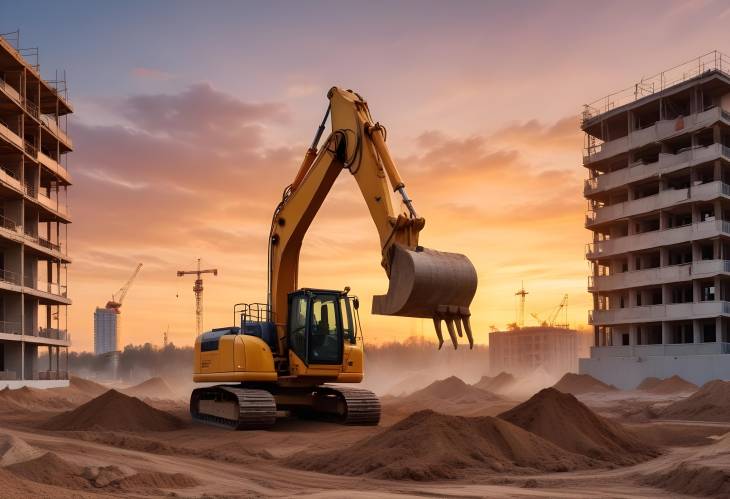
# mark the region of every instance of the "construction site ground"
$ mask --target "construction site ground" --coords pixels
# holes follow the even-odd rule
[[[101,427],[78,431],[48,430],[48,420],[64,411],[40,406],[34,409],[26,400],[26,410],[0,410],[0,432],[8,438],[14,437],[44,452],[49,451],[63,461],[85,469],[114,467],[127,475],[144,472],[169,478],[149,481],[131,481],[125,486],[64,486],[65,482],[40,484],[0,467],[0,481],[8,497],[89,497],[214,497],[218,498],[259,497],[493,497],[559,497],[574,498],[597,497],[690,497],[698,495],[723,496],[710,490],[693,488],[690,476],[677,485],[678,475],[697,473],[690,467],[724,471],[725,487],[729,484],[730,440],[722,437],[730,431],[730,422],[670,421],[645,417],[646,413],[686,397],[689,393],[662,395],[618,391],[607,394],[586,394],[578,398],[610,421],[617,421],[661,450],[660,456],[632,466],[544,472],[473,470],[456,479],[422,481],[377,479],[366,475],[349,476],[347,460],[342,460],[343,474],[327,474],[297,469],[290,464],[292,456],[324,453],[344,449],[364,439],[378,435],[408,416],[401,397],[387,397],[383,403],[383,420],[379,427],[353,427],[284,417],[269,431],[235,432],[191,423],[184,400],[145,399],[148,404],[178,417],[184,424],[182,428],[168,431],[117,431]],[[456,413],[460,404],[468,416],[494,416],[521,403],[504,394],[497,398],[490,394],[489,402],[467,399],[446,405],[450,414]]]

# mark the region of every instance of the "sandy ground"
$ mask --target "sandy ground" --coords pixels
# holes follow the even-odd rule
[[[38,428],[55,412],[0,413],[0,432],[15,436],[40,449],[53,452],[63,459],[81,466],[118,466],[140,471],[186,474],[201,484],[193,487],[129,492],[110,490],[76,491],[76,497],[208,497],[212,498],[277,497],[349,497],[353,498],[386,497],[561,497],[568,498],[691,497],[648,485],[648,478],[671,473],[683,462],[730,471],[730,445],[718,446],[718,438],[730,431],[730,424],[689,421],[672,421],[642,420],[626,414],[626,409],[668,404],[679,396],[620,391],[609,394],[585,394],[579,399],[602,414],[624,422],[631,430],[645,434],[652,444],[663,447],[663,455],[631,467],[545,474],[472,474],[466,479],[437,482],[392,481],[324,474],[287,468],[281,461],[301,451],[314,452],[345,448],[363,438],[373,435],[401,419],[404,409],[396,404],[384,404],[384,417],[380,427],[351,427],[285,418],[279,420],[275,429],[270,431],[234,432],[191,423],[184,402],[150,401],[152,405],[171,412],[186,421],[186,428],[164,432],[119,432],[98,430],[73,432],[46,431]],[[70,497],[72,491],[59,488],[36,492],[36,497]],[[495,403],[495,414],[510,404],[498,399]]]

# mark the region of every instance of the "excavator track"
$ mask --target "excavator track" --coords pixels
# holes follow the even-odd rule
[[[326,385],[318,386],[314,394],[315,400],[315,412],[325,416],[333,416],[338,423],[349,425],[376,425],[380,422],[381,408],[380,400],[373,392],[363,389]]]
[[[265,390],[220,385],[216,386],[196,389],[191,393],[190,410],[192,419],[208,424],[236,430],[248,430],[267,429],[274,425],[276,418],[276,403],[272,394]]]

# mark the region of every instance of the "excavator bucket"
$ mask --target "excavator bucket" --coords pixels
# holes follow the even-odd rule
[[[442,320],[444,323],[455,350],[458,344],[457,336],[466,335],[471,348],[473,348],[473,337],[470,321],[470,305],[477,289],[477,275],[474,266],[466,256],[461,254],[442,252],[421,247],[411,250],[396,244],[391,262],[389,286],[387,294],[373,297],[372,313],[382,315],[390,315],[433,319],[439,342],[439,349],[443,344]]]

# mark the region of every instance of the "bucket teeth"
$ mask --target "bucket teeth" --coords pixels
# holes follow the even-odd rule
[[[457,315],[455,321],[457,331],[459,338],[462,338],[463,336],[462,325],[461,317]]]
[[[474,343],[473,336],[470,324],[470,315],[466,314],[461,317],[463,322],[466,335],[469,342],[470,348],[471,349],[473,349]]]
[[[455,330],[453,317],[447,317],[445,320],[450,338],[451,338],[454,349],[458,349],[458,342]]]
[[[439,351],[442,347],[444,343],[442,330],[441,325],[441,320],[439,317],[435,316],[433,319],[434,325],[439,342],[438,350],[439,348]]]

